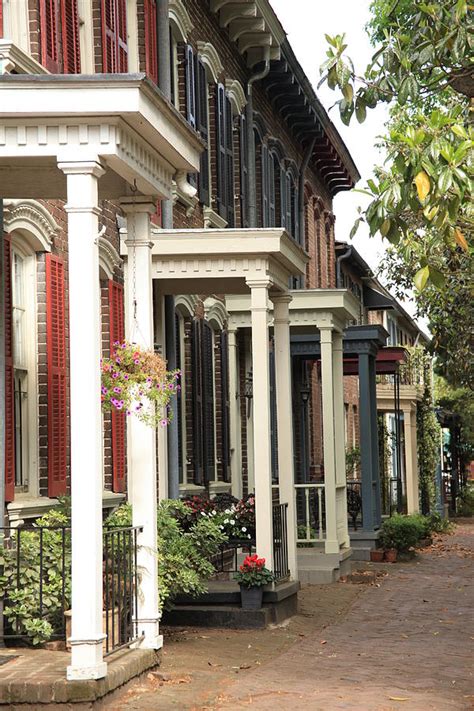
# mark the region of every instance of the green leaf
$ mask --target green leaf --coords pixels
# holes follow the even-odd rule
[[[424,266],[415,273],[414,279],[414,283],[416,288],[420,291],[424,289],[428,280],[430,274],[430,270],[428,266]]]
[[[436,268],[432,266],[429,266],[429,276],[431,281],[437,288],[441,288],[445,286],[446,280],[444,275]]]
[[[468,139],[469,137],[467,132],[465,128],[458,124],[456,124],[451,127],[451,131],[456,135],[461,138]]]
[[[356,117],[359,123],[363,123],[365,121],[366,115],[366,108],[365,104],[361,98],[359,97],[356,102],[356,103],[355,109]]]
[[[355,235],[362,220],[362,218],[357,218],[351,230],[349,236],[351,240]]]
[[[351,103],[353,100],[354,91],[352,86],[350,83],[346,83],[343,87],[342,90],[344,97],[348,103]]]
[[[409,77],[407,76],[402,82],[399,88],[398,96],[398,100],[401,105],[404,105],[406,102],[410,93]]]
[[[438,189],[442,194],[447,192],[451,186],[453,177],[451,170],[448,166],[442,170],[438,179]]]

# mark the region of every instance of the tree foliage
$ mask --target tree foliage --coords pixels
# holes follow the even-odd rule
[[[387,156],[386,164],[375,169],[375,178],[368,181],[366,192],[372,200],[354,224],[352,236],[361,221],[367,221],[371,235],[378,232],[393,244],[409,249],[409,261],[417,266],[412,276],[415,285],[420,292],[430,283],[437,289],[444,289],[446,266],[454,253],[470,251],[474,212],[472,204],[472,164],[474,132],[469,123],[469,106],[473,91],[473,62],[474,32],[471,13],[466,0],[447,0],[435,2],[419,2],[376,0],[372,4],[372,19],[368,26],[370,37],[377,48],[364,74],[358,74],[352,61],[346,54],[344,35],[326,36],[328,43],[327,60],[322,66],[322,81],[343,94],[338,103],[342,122],[349,124],[353,116],[363,123],[368,110],[380,103],[389,103],[392,108],[391,119],[383,143]],[[432,258],[434,249],[437,259]]]

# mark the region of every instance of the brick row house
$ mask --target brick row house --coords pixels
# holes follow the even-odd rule
[[[371,341],[370,358],[390,340],[392,346],[404,346],[417,336],[402,310],[364,301],[364,288],[388,298],[379,285],[368,282],[363,263],[340,259],[346,248],[335,242],[332,200],[339,191],[352,188],[359,177],[354,163],[305,76],[268,0],[0,0],[0,194],[2,198],[5,362],[5,501],[10,524],[33,521],[65,494],[72,495],[72,655],[68,678],[99,678],[107,674],[102,649],[102,516],[126,498],[132,503],[134,525],[140,526],[139,565],[151,573],[142,579],[138,613],[144,647],[160,648],[155,526],[157,498],[228,493],[238,498],[256,492],[256,549],[275,567],[272,505],[287,505],[287,574],[304,582],[309,562],[297,552],[297,540],[317,543],[315,565],[340,575],[351,554],[347,509],[345,451],[373,438],[373,396],[383,410],[383,389],[364,391],[362,375],[343,365],[348,325],[358,348]],[[126,338],[162,352],[169,366],[183,371],[173,424],[157,432],[119,413],[100,413],[100,355],[110,355],[113,342]],[[362,467],[378,467],[373,450],[362,455]],[[391,478],[401,478],[394,457]],[[95,582],[85,592],[83,579]]]

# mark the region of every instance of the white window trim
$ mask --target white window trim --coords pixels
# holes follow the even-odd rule
[[[170,25],[174,28],[179,36],[178,41],[187,42],[189,35],[193,29],[193,24],[184,4],[181,0],[169,0],[169,15]]]

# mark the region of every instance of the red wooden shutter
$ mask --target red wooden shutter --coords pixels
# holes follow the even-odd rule
[[[111,415],[112,431],[112,454],[113,476],[113,492],[123,492],[125,489],[125,464],[126,458],[125,448],[126,414],[116,411],[112,411]],[[124,294],[123,287],[119,284],[109,279],[109,297],[110,333],[110,350],[112,355],[115,348],[114,343],[124,341]]]
[[[68,444],[67,391],[67,368],[66,353],[64,264],[60,259],[48,253],[46,261],[47,353],[48,381],[48,495],[52,498],[66,493],[67,454]]]
[[[103,73],[126,73],[128,69],[127,21],[126,16],[126,10],[127,0],[101,0],[102,14],[102,37],[103,69]]]
[[[80,73],[81,69],[80,60],[79,24],[77,0],[61,0],[61,22],[63,66],[64,73],[73,74]]]
[[[14,415],[14,377],[13,356],[12,315],[11,250],[11,244],[9,235],[4,235],[4,261],[5,283],[5,312],[4,317],[5,339],[5,499],[8,503],[14,499],[15,473],[15,438]]]
[[[59,0],[40,0],[39,8],[40,12],[41,55],[41,62],[51,73],[60,73],[60,67],[59,30],[58,32],[59,22]]]
[[[146,64],[146,72],[148,76],[154,83],[158,85],[158,67],[157,44],[157,11],[156,0],[145,0],[145,42]]]
[[[117,43],[118,49],[118,73],[127,73],[128,69],[128,53],[127,30],[127,15],[126,10],[127,4],[127,0],[116,0],[116,30],[118,39]]]

